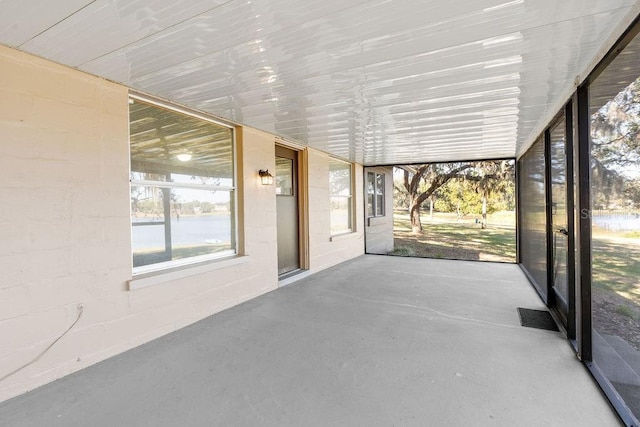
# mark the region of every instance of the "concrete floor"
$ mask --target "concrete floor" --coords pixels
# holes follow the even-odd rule
[[[0,424],[11,426],[338,426],[616,426],[620,423],[584,367],[577,361],[566,339],[560,333],[521,327],[516,307],[545,309],[517,265],[440,260],[430,260],[366,255],[299,281],[19,397],[0,404]]]

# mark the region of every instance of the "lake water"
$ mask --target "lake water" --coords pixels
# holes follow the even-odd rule
[[[200,216],[182,216],[178,219],[172,217],[171,221],[172,243],[174,247],[192,245],[197,245],[223,243],[228,243],[231,239],[231,217],[228,215],[204,215]],[[164,225],[161,223],[157,225],[152,225],[136,226],[132,227],[132,231],[133,251],[139,251],[144,249],[153,248],[164,248]],[[133,223],[140,222],[149,221],[151,218],[136,218]]]
[[[615,232],[620,231],[640,231],[640,216],[630,215],[606,215],[602,216],[594,216],[592,219],[593,226],[606,230]]]

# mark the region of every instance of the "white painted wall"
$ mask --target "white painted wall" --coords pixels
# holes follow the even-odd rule
[[[309,229],[310,267],[311,271],[318,271],[360,255],[364,253],[364,210],[362,194],[363,182],[362,166],[356,165],[354,173],[355,210],[354,221],[355,227],[352,233],[331,237],[330,220],[329,155],[313,149],[309,149],[309,159],[308,178],[309,184]]]
[[[0,46],[0,242],[0,378],[34,359],[77,318],[79,303],[85,308],[78,325],[37,361],[0,381],[0,402],[182,327],[234,305],[277,288],[276,229],[275,187],[258,184],[257,171],[264,168],[275,169],[274,136],[248,128],[238,129],[239,216],[242,265],[228,265],[211,272],[201,273],[130,291],[127,282],[132,278],[129,204],[128,97],[127,88]],[[310,268],[314,272],[363,253],[362,220],[357,219],[357,232],[331,242],[329,231],[328,155],[309,150]],[[362,193],[358,192],[358,218],[362,218]],[[356,189],[362,189],[361,168],[358,168]]]
[[[365,223],[366,231],[366,252],[370,254],[386,254],[394,250],[393,223],[393,167],[366,167],[365,172],[373,172],[385,175],[385,216],[367,218]],[[364,182],[361,187],[363,192],[366,191]]]

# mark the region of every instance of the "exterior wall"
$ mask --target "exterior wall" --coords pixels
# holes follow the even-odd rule
[[[380,217],[372,217],[366,219],[366,252],[372,254],[386,254],[394,250],[393,223],[393,167],[366,167],[365,173],[369,171],[378,173],[385,174],[385,215]],[[361,191],[365,191],[363,182],[361,187]]]
[[[309,212],[309,235],[310,271],[315,272],[360,255],[364,254],[364,214],[362,188],[363,188],[362,167],[357,164],[353,173],[354,184],[353,195],[355,199],[355,214],[353,218],[355,227],[351,233],[331,237],[330,218],[329,155],[325,153],[309,148],[308,152]]]
[[[273,186],[261,186],[257,176],[258,169],[275,169],[274,136],[248,128],[240,128],[237,132],[239,241],[239,257],[215,263],[216,270],[184,269],[180,275],[169,275],[152,286],[128,287],[132,276],[130,214],[128,123],[128,88],[0,46],[0,139],[3,151],[0,161],[0,272],[0,379],[0,402],[170,332],[277,287],[276,226],[276,202]],[[329,205],[326,155],[311,151],[309,166],[315,186],[309,191],[312,208],[310,262],[314,271],[362,254],[362,232],[340,242],[330,242],[322,217]],[[81,306],[80,321],[58,342],[38,359],[41,353],[77,319]]]

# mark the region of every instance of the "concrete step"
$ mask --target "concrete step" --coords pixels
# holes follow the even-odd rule
[[[622,354],[614,347],[601,335],[594,330],[593,333],[593,352],[594,360],[607,378],[612,382],[634,386],[640,386],[640,374],[624,359],[630,355],[625,348],[611,336],[610,341],[615,342],[616,346],[621,348]],[[631,363],[636,364],[633,360],[635,356],[631,356]]]
[[[640,353],[634,348],[625,340],[619,336],[611,335],[607,335],[603,334],[602,337],[612,348],[614,348],[620,357],[625,360],[628,365],[640,376]]]

